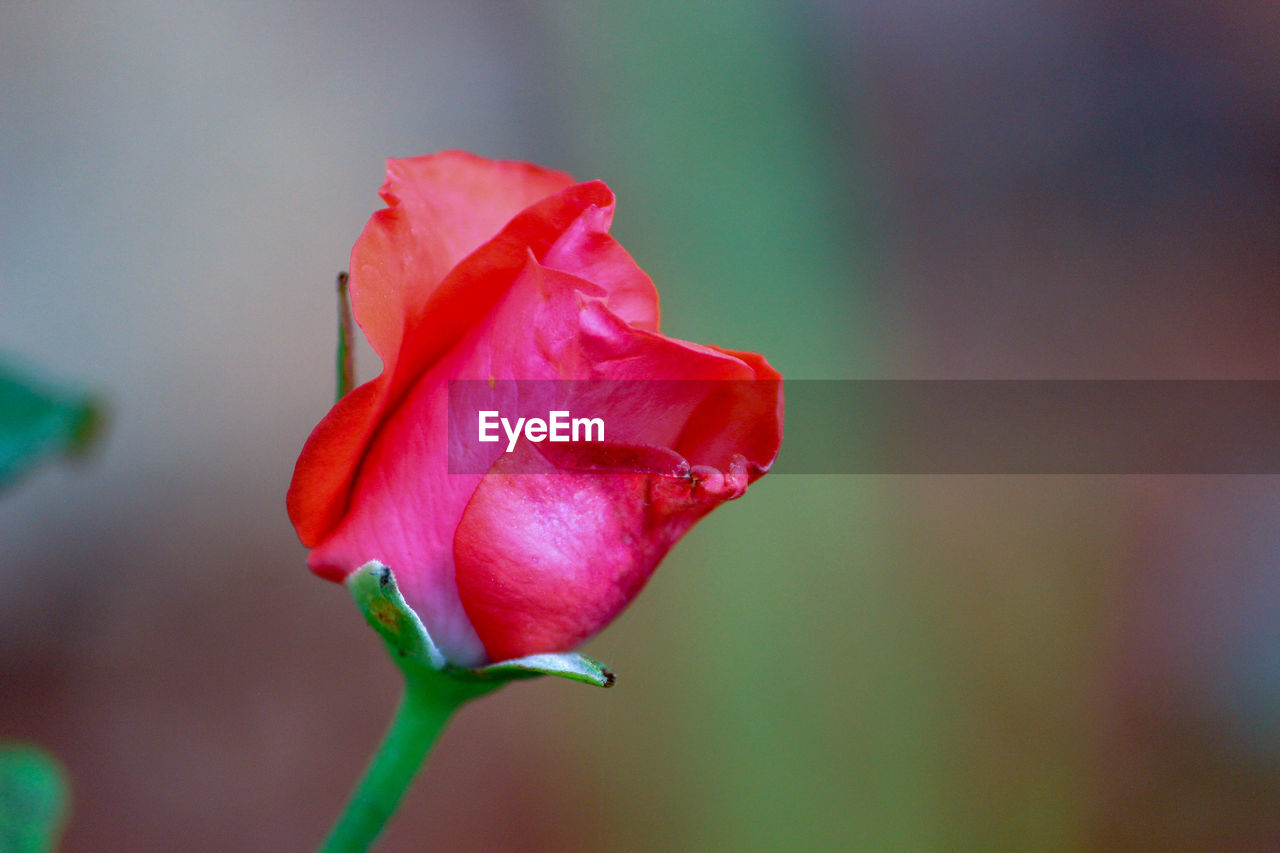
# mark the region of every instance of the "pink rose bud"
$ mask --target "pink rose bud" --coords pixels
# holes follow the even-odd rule
[[[383,374],[341,399],[312,433],[301,453],[288,494],[288,510],[315,573],[338,582],[371,559],[390,565],[407,600],[451,664],[470,667],[536,653],[570,651],[608,624],[639,592],[665,553],[692,525],[722,502],[737,497],[772,465],[782,436],[781,376],[760,356],[679,341],[658,332],[658,294],[649,278],[609,234],[614,195],[601,181],[576,183],[567,175],[525,163],[487,160],[461,152],[446,153],[390,162],[381,195],[389,206],[373,215],[352,251],[350,286],[354,315],[384,364]],[[475,379],[487,384],[575,380],[574,387],[641,390],[642,397],[586,393],[575,398],[605,425],[602,442],[555,443],[556,424],[525,424],[510,442],[493,415],[481,471],[451,466],[450,381]]]

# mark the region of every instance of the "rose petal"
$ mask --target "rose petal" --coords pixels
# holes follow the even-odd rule
[[[575,183],[569,175],[522,162],[487,160],[462,151],[448,151],[423,157],[387,160],[387,178],[379,193],[388,206],[372,216],[351,254],[351,285],[352,312],[384,364],[393,364],[406,331],[420,318],[434,290],[465,257],[493,238],[517,213]]]
[[[514,658],[540,651],[570,651],[611,622],[640,591],[666,552],[694,523],[725,500],[742,494],[748,477],[741,464],[727,474],[710,470],[702,481],[692,472],[683,477],[635,473],[563,473],[544,458],[544,473],[531,473],[539,453],[526,443],[517,452],[505,457],[480,483],[458,525],[454,545],[460,595],[472,623],[492,660]],[[507,465],[523,473],[504,473]]]

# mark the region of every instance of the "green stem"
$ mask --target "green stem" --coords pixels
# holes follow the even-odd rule
[[[478,693],[475,689],[464,689],[449,683],[453,680],[445,676],[436,678],[407,678],[405,693],[382,743],[348,802],[346,808],[321,849],[321,853],[354,853],[367,850],[388,822],[438,736],[455,710]]]

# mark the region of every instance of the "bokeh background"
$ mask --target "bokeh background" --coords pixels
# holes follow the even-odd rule
[[[1280,5],[1249,0],[1115,4],[1103,0],[640,3],[7,2],[0,6],[0,350],[52,378],[100,392],[113,412],[107,438],[85,464],[40,470],[0,497],[0,737],[38,742],[62,759],[75,792],[64,850],[308,850],[321,839],[391,714],[397,677],[340,587],[309,577],[282,504],[296,452],[332,399],[333,278],[377,200],[383,159],[453,148],[534,161],[610,182],[620,198],[615,233],[659,284],[668,334],[763,353],[789,378],[1280,378]],[[404,805],[381,850],[1273,850],[1280,847],[1280,481],[1273,477],[878,477],[773,475],[702,523],[675,549],[634,607],[586,649],[620,673],[612,692],[551,680],[516,685],[461,712]]]

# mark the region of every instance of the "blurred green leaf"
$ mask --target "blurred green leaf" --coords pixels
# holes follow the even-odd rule
[[[89,396],[43,385],[0,365],[0,488],[6,485],[46,457],[58,454],[73,456],[82,453],[99,430],[103,417],[101,406]]]
[[[2,744],[0,748],[0,851],[7,853],[42,853],[55,849],[66,814],[68,792],[62,771],[56,761],[38,748],[23,744]]]

